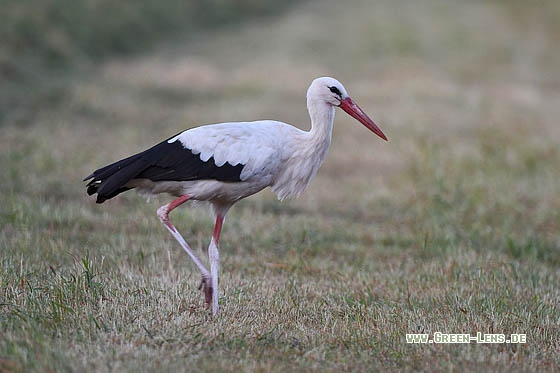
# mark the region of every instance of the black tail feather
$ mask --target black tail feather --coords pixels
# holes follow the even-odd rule
[[[97,203],[103,203],[105,200],[110,199],[121,193],[131,189],[130,187],[125,187],[127,183],[144,170],[150,166],[149,162],[144,159],[138,154],[137,154],[101,168],[95,171],[83,180],[85,181],[90,180],[87,186],[87,192],[89,196],[97,193]]]

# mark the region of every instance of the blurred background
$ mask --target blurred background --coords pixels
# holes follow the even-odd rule
[[[354,0],[346,5],[333,1],[168,1],[156,4],[150,1],[33,1],[7,2],[1,8],[0,43],[0,129],[3,134],[3,164],[9,165],[9,177],[0,182],[4,192],[21,198],[52,198],[52,193],[85,203],[80,178],[99,166],[142,149],[185,128],[206,123],[276,118],[307,130],[309,121],[305,106],[305,91],[313,78],[328,74],[342,81],[352,95],[389,136],[389,144],[368,137],[344,115],[338,115],[332,151],[308,200],[321,200],[322,181],[342,174],[347,186],[333,190],[335,207],[349,211],[347,195],[356,190],[357,208],[372,211],[380,198],[402,207],[425,201],[420,206],[433,209],[433,198],[441,198],[454,209],[468,197],[485,208],[503,198],[503,207],[541,213],[537,206],[558,206],[558,122],[560,111],[560,53],[557,47],[560,36],[560,5],[555,1],[540,1],[538,7],[523,1],[382,1]],[[531,231],[557,248],[557,215],[546,214],[544,236]],[[505,216],[503,211],[488,210],[489,215]],[[506,231],[518,232],[512,222]]]
[[[116,4],[110,1],[99,0],[70,1],[66,0],[49,0],[45,1],[4,1],[0,10],[3,21],[0,27],[0,77],[2,81],[0,119],[14,115],[14,105],[21,108],[29,98],[40,99],[40,95],[55,97],[56,93],[51,89],[56,80],[64,79],[69,71],[103,61],[108,58],[142,53],[167,40],[177,41],[201,30],[219,28],[240,23],[247,20],[270,15],[288,7],[292,1],[281,2],[245,0],[177,1],[172,0],[163,2],[125,0]]]
[[[305,1],[239,0],[185,1],[28,0],[2,2],[0,9],[0,161],[3,171],[0,183],[0,254],[5,285],[17,289],[25,271],[28,281],[55,283],[59,279],[47,268],[66,268],[87,253],[99,264],[103,255],[104,287],[119,288],[139,271],[154,279],[169,262],[161,247],[177,248],[166,253],[184,279],[195,275],[186,257],[158,223],[154,210],[169,199],[161,195],[149,203],[132,192],[99,206],[86,196],[82,178],[99,167],[142,150],[186,128],[207,123],[275,118],[306,130],[310,127],[304,96],[312,79],[328,74],[340,80],[357,103],[374,119],[390,139],[386,144],[338,110],[330,154],[315,179],[301,199],[279,203],[270,192],[261,193],[233,207],[223,233],[223,273],[247,274],[248,278],[226,277],[226,299],[229,287],[245,281],[258,282],[266,272],[272,283],[294,278],[319,288],[339,271],[371,287],[380,304],[406,304],[412,296],[433,297],[438,306],[459,298],[496,301],[500,325],[519,325],[521,318],[532,331],[545,320],[557,320],[558,280],[560,254],[560,1],[486,0],[311,0]],[[178,225],[196,249],[204,250],[213,222],[194,208],[176,212]],[[527,369],[547,364],[539,349],[554,350],[548,322],[526,350]],[[548,316],[533,320],[529,299],[539,299]],[[482,328],[489,316],[464,305]],[[270,270],[264,263],[285,263],[286,272]],[[331,291],[343,295],[356,281]],[[442,268],[446,268],[441,280],[429,280]],[[180,293],[198,300],[196,289]],[[421,363],[423,353],[407,351]],[[81,331],[78,314],[69,316]],[[397,278],[396,289],[385,290]]]

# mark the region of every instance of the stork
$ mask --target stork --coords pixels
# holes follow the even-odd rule
[[[182,132],[146,150],[96,170],[82,181],[88,181],[87,192],[90,196],[97,193],[96,203],[101,203],[133,188],[143,194],[169,193],[177,198],[156,210],[159,219],[190,257],[202,275],[199,290],[203,289],[207,306],[211,307],[213,315],[218,315],[219,240],[225,216],[233,204],[268,187],[276,194],[279,200],[300,195],[311,181],[326,157],[331,141],[335,107],[339,107],[381,138],[388,141],[383,132],[349,96],[343,85],[333,77],[319,77],[312,82],[307,92],[307,106],[311,120],[311,131],[304,131],[285,123],[271,120],[223,123],[195,127]],[[210,272],[204,265],[169,219],[170,212],[187,201],[206,201],[210,203],[215,217],[215,225],[208,249]]]

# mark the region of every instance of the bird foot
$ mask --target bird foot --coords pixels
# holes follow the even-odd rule
[[[205,302],[208,309],[211,305],[212,301],[213,290],[211,277],[208,275],[204,275],[203,273],[202,278],[198,289],[203,291],[205,295]]]

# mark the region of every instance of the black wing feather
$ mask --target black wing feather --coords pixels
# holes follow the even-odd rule
[[[148,179],[154,181],[216,180],[226,182],[241,182],[240,175],[244,166],[243,164],[232,165],[228,163],[218,167],[212,157],[205,162],[201,160],[199,155],[184,147],[179,140],[170,143],[164,141],[147,150],[98,169],[83,180],[86,181],[91,179],[87,185],[87,193],[91,195],[97,193],[97,203],[100,203],[132,188],[125,186],[128,182],[134,179]]]

